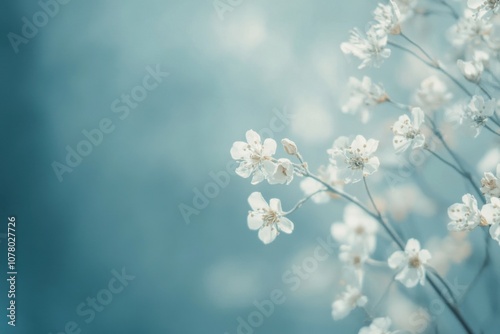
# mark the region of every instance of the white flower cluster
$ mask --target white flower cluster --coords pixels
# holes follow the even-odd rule
[[[259,239],[265,244],[273,242],[280,233],[292,234],[295,225],[288,217],[309,200],[317,204],[343,200],[349,202],[344,208],[342,221],[331,225],[330,233],[338,248],[338,258],[342,266],[342,289],[332,304],[333,320],[343,319],[357,308],[362,308],[373,321],[360,329],[359,334],[392,334],[401,332],[390,327],[403,328],[402,320],[392,314],[389,307],[384,312],[377,307],[367,309],[372,300],[369,289],[376,278],[371,265],[390,268],[394,274],[386,292],[390,295],[393,280],[399,282],[398,289],[422,286],[433,290],[467,333],[475,333],[464,314],[444,276],[450,267],[465,260],[474,248],[467,232],[488,227],[490,238],[500,243],[500,154],[487,154],[480,163],[480,173],[470,170],[466,163],[476,159],[464,160],[455,149],[462,148],[462,139],[471,147],[478,142],[461,135],[469,132],[475,138],[482,134],[477,153],[486,152],[486,134],[497,140],[500,134],[500,0],[468,0],[463,12],[457,11],[458,2],[441,1],[431,4],[416,0],[390,0],[377,5],[373,13],[373,21],[365,30],[351,29],[349,41],[340,44],[341,51],[360,60],[359,70],[370,66],[378,68],[391,56],[391,50],[406,53],[435,73],[424,73],[418,87],[408,92],[409,102],[403,103],[387,92],[393,85],[384,86],[367,76],[350,77],[347,83],[348,97],[341,107],[341,113],[358,116],[365,129],[376,132],[377,140],[352,132],[347,136],[338,136],[327,151],[328,161],[313,173],[294,142],[286,138],[280,142],[288,158],[276,157],[277,142],[270,138],[263,140],[253,129],[246,132],[246,142],[236,141],[231,148],[231,157],[239,163],[236,173],[255,185],[265,180],[272,185],[288,185],[298,178],[304,197],[289,211],[283,211],[280,199],[273,198],[267,203],[260,192],[254,192],[247,198],[251,208],[247,218],[248,227],[258,232]],[[406,234],[427,232],[423,227],[412,227],[419,217],[437,219],[443,228],[446,222],[438,212],[446,212],[431,185],[423,182],[427,159],[433,159],[463,181],[475,192],[462,195],[462,202],[448,206],[448,235],[421,236],[426,246],[415,238],[408,238]],[[406,30],[415,16],[420,15],[423,21],[443,12],[455,18],[447,34],[452,51],[438,59],[412,39]],[[382,189],[380,179],[394,177],[393,169],[398,169],[397,182],[391,184],[391,189]],[[410,172],[397,165],[406,155],[415,168]],[[463,126],[458,131],[447,123]],[[373,196],[371,190],[372,182],[378,197]],[[383,119],[382,127],[375,123],[376,119]],[[460,197],[443,187],[453,198]],[[500,152],[497,141],[492,149]],[[395,117],[389,109],[398,110]],[[424,332],[413,328],[409,332]],[[429,241],[438,240],[433,247]],[[405,71],[401,78],[408,78]]]
[[[451,221],[448,225],[449,231],[470,231],[479,226],[489,226],[489,232],[491,237],[500,244],[500,163],[496,168],[496,175],[490,172],[485,172],[481,182],[481,191],[485,197],[486,203],[479,209],[478,203],[475,197],[470,194],[465,194],[462,198],[462,203],[455,203],[448,208],[448,215]]]

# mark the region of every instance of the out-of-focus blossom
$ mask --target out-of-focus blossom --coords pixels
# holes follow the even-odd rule
[[[476,45],[482,43],[484,38],[489,36],[492,31],[492,23],[482,20],[477,20],[472,10],[466,10],[463,16],[458,20],[456,24],[451,27],[448,33],[449,38],[452,43],[456,46],[462,46],[467,44]]]
[[[270,244],[277,236],[281,232],[288,234],[292,233],[294,229],[294,223],[287,218],[286,218],[281,206],[281,200],[274,198],[271,199],[269,204],[265,201],[260,192],[253,192],[248,199],[252,211],[249,211],[247,219],[248,227],[252,230],[258,230],[258,238],[265,244]]]
[[[428,111],[436,110],[442,107],[452,99],[453,95],[449,92],[447,87],[443,81],[436,76],[432,76],[425,79],[421,84],[415,95],[415,100],[416,104],[425,110],[430,110]]]
[[[496,176],[490,172],[485,172],[483,177],[481,180],[481,191],[485,197],[487,201],[490,201],[491,197],[500,197],[500,162],[496,168]]]
[[[359,247],[369,253],[371,253],[375,250],[376,244],[376,234],[378,230],[378,222],[354,204],[350,204],[346,206],[342,223],[334,223],[331,228],[332,237],[341,244],[351,245]]]
[[[452,264],[456,264],[464,262],[472,253],[472,245],[465,232],[453,232],[450,234],[443,238],[435,237],[431,238],[426,247],[432,254],[432,258],[429,262],[429,265],[434,269],[442,276],[446,276]]]
[[[425,280],[425,264],[431,259],[431,255],[429,251],[425,249],[421,249],[419,241],[415,239],[409,239],[407,243],[404,251],[396,251],[389,257],[388,262],[389,267],[399,271],[395,278],[408,288],[414,287],[419,283],[424,286]]]
[[[484,205],[481,211],[481,213],[486,221],[490,226],[489,233],[490,231],[490,236],[500,244],[500,198],[492,197],[489,204]]]
[[[395,122],[392,129],[394,135],[393,142],[394,149],[396,150],[396,153],[401,153],[408,149],[413,143],[413,149],[422,147],[425,143],[425,137],[420,131],[420,127],[424,122],[425,116],[421,108],[416,107],[412,109],[411,114],[412,112],[413,122],[406,114],[399,117],[398,121]]]
[[[467,3],[468,7],[472,9],[476,12],[478,19],[488,19],[490,18],[492,14],[496,14],[499,12],[500,8],[500,0],[468,0]]]
[[[367,176],[372,174],[377,171],[380,164],[379,159],[372,155],[377,151],[379,141],[372,139],[367,140],[359,134],[350,145],[348,137],[340,137],[335,141],[332,149],[328,150],[328,152],[331,156],[331,163],[339,169],[339,177],[347,183],[353,183],[358,182]]]
[[[380,29],[388,34],[397,35],[401,33],[401,14],[396,2],[391,0],[388,4],[383,4],[379,3],[373,14],[374,18],[377,22],[374,29]]]
[[[481,76],[484,70],[484,66],[482,62],[480,61],[473,60],[469,61],[464,61],[460,59],[457,61],[457,65],[462,75],[468,80],[472,82],[479,82],[481,78]]]
[[[386,317],[381,317],[379,318],[375,318],[369,326],[362,327],[359,332],[359,334],[394,334],[397,333],[389,330],[392,322],[390,318]]]
[[[251,184],[258,184],[266,178],[266,174],[263,163],[267,161],[271,160],[276,151],[276,142],[270,138],[265,139],[262,145],[260,135],[252,130],[246,131],[246,138],[247,142],[238,141],[233,143],[230,153],[231,153],[232,158],[240,163],[239,167],[236,169],[236,173],[243,178],[247,178],[253,174]]]
[[[448,230],[453,231],[469,231],[473,229],[482,223],[482,219],[480,211],[479,212],[477,201],[474,196],[470,194],[467,194],[462,197],[462,203],[456,203],[452,205],[448,208],[448,215],[451,220],[448,224]]]
[[[481,129],[486,123],[490,117],[494,115],[496,108],[496,103],[495,99],[485,100],[482,96],[474,95],[469,103],[465,109],[465,115],[467,119],[470,123],[470,126],[476,130],[475,136],[479,135]]]
[[[364,307],[368,301],[367,297],[363,295],[359,288],[347,285],[346,290],[342,293],[338,299],[333,302],[332,307],[332,315],[334,320],[339,320],[344,318],[350,314],[356,307]]]
[[[314,193],[320,190],[326,190],[316,194],[311,198],[315,203],[319,204],[326,203],[332,198],[337,198],[340,196],[331,192],[326,191],[327,188],[321,183],[311,178],[306,178],[300,182],[300,187],[306,196],[312,195]],[[321,166],[318,170],[318,176],[322,181],[338,190],[342,190],[344,184],[345,183],[338,178],[338,173],[337,169],[330,164],[326,166]]]
[[[366,36],[362,36],[361,32],[357,29],[350,30],[350,35],[349,42],[345,42],[340,45],[341,49],[344,54],[350,54],[360,59],[361,63],[358,68],[361,69],[368,66],[380,67],[384,60],[390,56],[391,50],[386,47],[388,38],[386,33],[381,30],[378,30],[371,28],[366,32]]]
[[[373,83],[369,77],[365,76],[360,80],[350,76],[348,83],[349,95],[349,99],[341,108],[342,112],[352,114],[360,114],[362,123],[366,123],[369,119],[369,111],[371,107],[388,101],[388,97],[382,86]]]
[[[378,206],[381,211],[390,213],[393,219],[397,221],[402,221],[407,218],[410,214],[414,213],[422,216],[429,217],[435,215],[437,208],[436,203],[421,191],[419,187],[412,183],[408,183],[388,188],[386,192],[383,196],[378,197]]]
[[[414,15],[416,6],[418,1],[419,0],[394,0],[394,1],[398,8],[400,12],[401,17],[401,21],[407,20],[409,18]]]

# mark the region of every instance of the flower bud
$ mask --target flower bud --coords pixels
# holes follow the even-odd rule
[[[286,153],[290,155],[295,155],[298,153],[298,149],[295,143],[289,139],[288,138],[284,138],[281,142]]]
[[[479,82],[481,76],[484,69],[483,63],[482,62],[474,61],[468,61],[458,60],[457,65],[460,71],[464,77],[468,80],[472,82]]]

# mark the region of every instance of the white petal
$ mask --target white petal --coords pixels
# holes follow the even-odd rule
[[[257,169],[256,171],[255,169],[254,175],[251,181],[251,184],[254,185],[255,185],[261,182],[265,179],[265,176],[263,172],[259,169]]]
[[[276,198],[272,198],[271,200],[270,198],[270,206],[271,210],[272,210],[278,213],[283,213],[281,205],[281,201],[280,200]]]
[[[500,224],[492,224],[489,230],[490,236],[500,244]]]
[[[414,287],[419,283],[420,279],[420,275],[418,270],[414,268],[405,267],[396,277],[396,279],[400,281],[402,283],[408,288],[410,288]]]
[[[248,198],[248,202],[253,211],[256,211],[264,209],[266,210],[270,208],[260,192],[252,192]]]
[[[348,230],[345,224],[341,223],[333,223],[331,227],[331,233],[334,239],[338,241],[338,242],[342,242],[346,239],[348,232]]]
[[[402,251],[396,251],[389,257],[388,262],[389,267],[393,269],[396,269],[400,267],[406,262],[407,258],[404,252]]]
[[[240,141],[236,141],[238,142],[234,142],[232,146],[230,151],[231,155],[234,160],[239,160],[244,158],[248,156],[250,152],[248,149],[248,144],[244,142]]]
[[[363,170],[363,174],[364,176],[373,174],[373,173],[377,171],[380,165],[380,162],[378,158],[376,157],[372,157],[367,161],[369,162],[365,163]]]
[[[292,233],[294,229],[294,223],[287,218],[285,217],[281,217],[279,223],[278,221],[278,226],[280,230],[281,231],[288,234]]]
[[[418,256],[420,260],[421,263],[424,264],[428,262],[432,257],[430,252],[428,250],[424,249],[423,249],[419,251],[419,255]]]
[[[275,140],[271,138],[266,138],[263,145],[262,155],[265,156],[272,156],[275,154],[277,146],[277,144]]]
[[[264,226],[259,230],[258,235],[259,239],[265,244],[268,244],[272,242],[277,237],[278,233],[278,232],[275,227],[269,226]]]
[[[420,251],[420,245],[419,241],[413,238],[408,240],[405,248],[405,252],[408,254],[414,254]]]
[[[256,230],[262,227],[263,223],[262,214],[259,213],[254,211],[250,211],[247,218],[247,224],[250,230]]]
[[[261,141],[261,139],[259,134],[253,130],[248,130],[246,133],[246,139],[248,143],[249,144],[253,146],[258,145],[260,145]]]
[[[424,113],[421,108],[420,108],[417,107],[412,109],[413,121],[413,126],[417,129],[419,129],[421,125],[424,121],[425,117]]]

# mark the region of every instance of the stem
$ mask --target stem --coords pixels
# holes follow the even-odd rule
[[[490,100],[492,97],[488,91],[478,82],[477,85]]]
[[[471,173],[467,171],[456,154],[454,152],[449,146],[445,140],[442,134],[438,129],[435,123],[428,117],[428,121],[430,122],[432,131],[443,145],[446,150],[450,155],[458,166],[461,171],[461,175],[470,183],[473,188],[483,204],[486,203],[481,191],[472,178]]]
[[[402,37],[412,45],[414,46],[422,52],[428,59],[432,64],[436,64],[437,63],[423,48],[408,37],[405,34],[401,33],[400,36]]]
[[[493,117],[488,118],[496,125],[500,127],[500,122],[499,122]]]
[[[307,201],[315,195],[317,194],[325,191],[324,189],[320,189],[300,200],[292,209],[288,211],[283,213],[283,215],[287,215],[291,213],[292,213],[298,209]]]
[[[451,298],[453,303],[456,304],[457,304],[457,300],[452,290],[449,285],[445,280],[444,278],[440,276],[434,268],[428,267],[427,267],[429,270],[440,282],[446,289]]]
[[[451,80],[462,90],[469,96],[472,96],[472,93],[467,90],[459,81],[440,66],[438,62],[433,59],[424,49],[410,39],[405,35],[401,34],[403,37],[413,45],[415,45],[418,49],[422,51],[426,57],[430,60],[430,62],[424,59],[420,56],[411,50],[399,45],[389,41],[387,44],[391,45],[404,51],[408,52],[421,61],[425,64],[441,72]]]
[[[394,275],[391,280],[391,281],[387,286],[379,299],[376,304],[372,307],[372,311],[375,311],[381,303],[388,295],[388,292],[389,294],[391,288],[396,281],[395,279],[395,275]]]
[[[485,125],[485,128],[492,133],[495,134],[495,135],[500,137],[500,134],[498,133],[490,127],[487,125]]]
[[[441,157],[440,155],[426,147],[425,150],[429,152],[441,161],[453,169],[462,176],[464,176],[463,172],[457,167],[450,162]]]
[[[459,18],[459,16],[456,10],[449,4],[444,0],[439,0],[440,3],[449,9],[451,14],[454,18],[458,20]]]
[[[435,68],[435,65],[434,65],[421,57],[421,56],[417,54],[413,51],[396,43],[389,41],[388,40],[387,44],[402,50],[407,52],[411,54],[425,64],[431,67]]]
[[[374,200],[370,192],[367,183],[366,178],[367,177],[363,176],[363,180],[365,187],[367,193],[370,200],[372,204],[372,205],[377,213],[378,216],[381,217],[383,217],[382,216],[374,201]]]
[[[407,111],[411,109],[411,106],[391,100],[392,99],[389,99],[386,101],[398,108],[403,110]]]
[[[473,330],[471,328],[463,317],[459,310],[455,305],[451,304],[449,300],[443,296],[442,292],[439,289],[436,284],[430,276],[427,276],[427,279],[431,285],[440,297],[443,299],[447,306],[461,324],[465,330],[468,334],[474,334]]]

